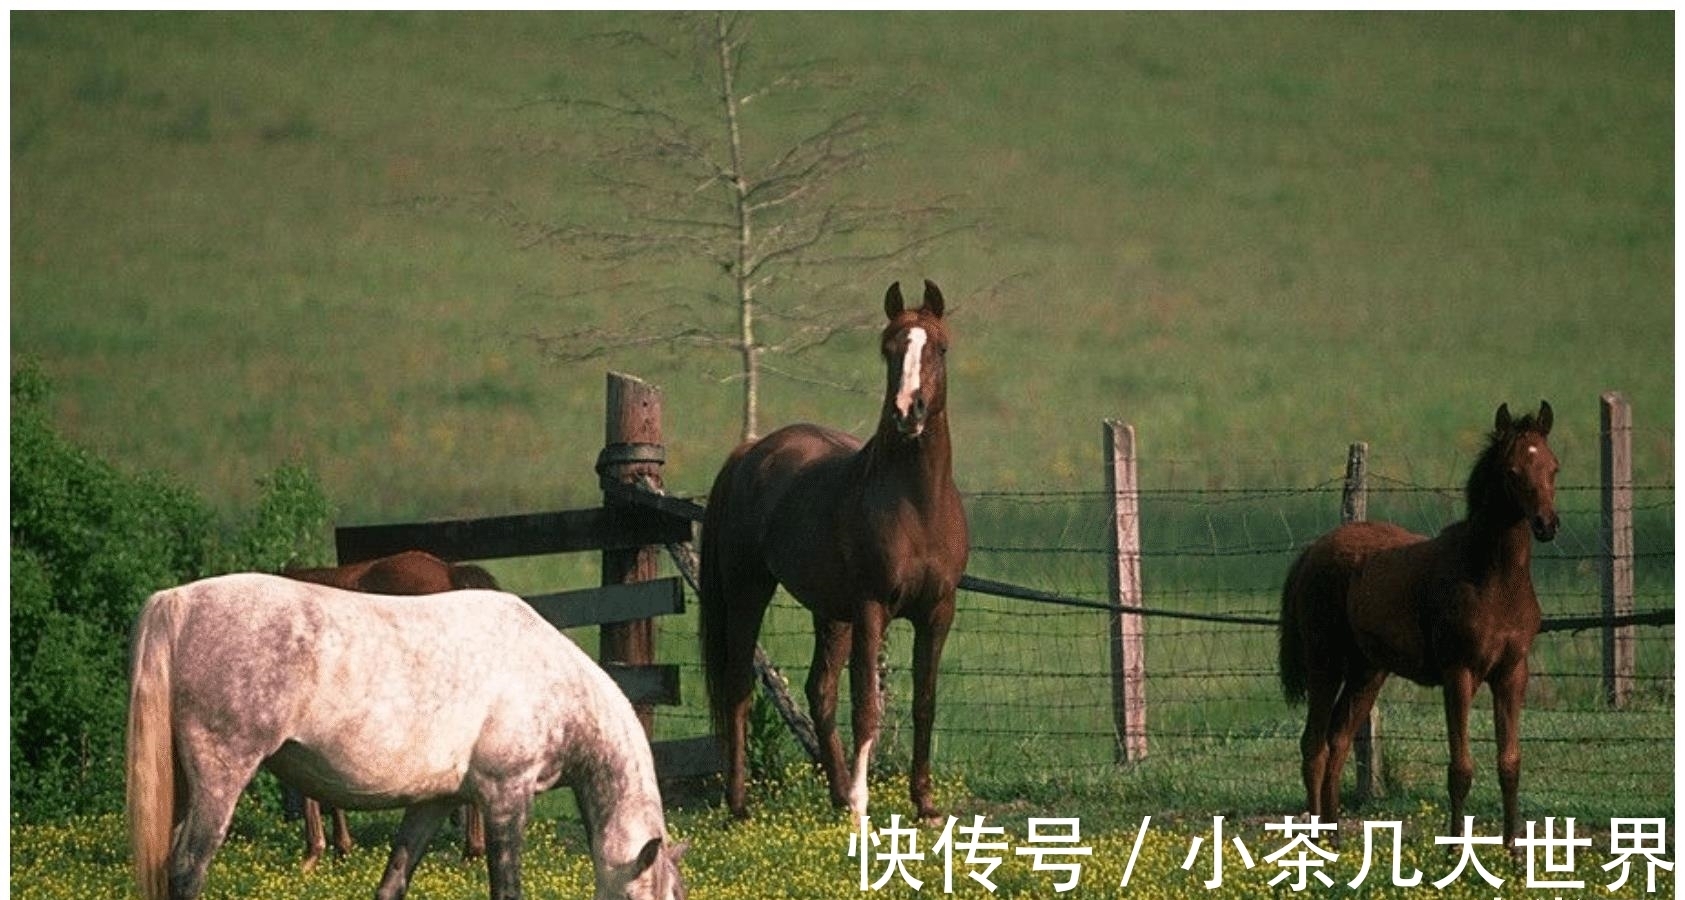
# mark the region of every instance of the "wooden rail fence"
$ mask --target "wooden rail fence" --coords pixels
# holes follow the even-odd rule
[[[600,626],[599,662],[633,702],[647,733],[653,732],[654,707],[680,703],[679,667],[655,662],[656,619],[684,611],[684,592],[679,578],[656,578],[656,564],[663,547],[692,540],[692,521],[658,506],[626,503],[616,486],[636,482],[660,486],[661,448],[661,395],[659,389],[629,375],[608,374],[604,444],[597,468],[605,493],[602,506],[585,509],[417,523],[341,526],[334,531],[339,564],[359,562],[406,550],[423,550],[452,562],[579,552],[602,553],[602,586],[533,595],[523,598],[558,630],[592,624]],[[699,776],[722,770],[722,760],[712,735],[652,743],[658,771],[665,778]]]
[[[600,661],[637,707],[647,732],[653,728],[654,707],[679,704],[679,667],[655,663],[656,619],[685,610],[681,578],[656,578],[656,559],[664,546],[695,588],[692,528],[703,517],[700,505],[662,492],[661,394],[656,388],[628,375],[608,374],[604,446],[596,466],[605,498],[598,508],[419,523],[348,526],[336,529],[336,548],[341,565],[413,548],[455,561],[594,551],[603,554],[602,586],[525,597],[544,618],[561,629],[590,624],[602,626]],[[1140,498],[1135,427],[1111,419],[1103,423],[1104,475],[1112,506],[1109,528],[1109,602],[1087,600],[967,575],[960,582],[963,590],[1034,602],[1091,608],[1108,612],[1116,762],[1139,763],[1148,756],[1146,643],[1144,619],[1160,617],[1261,626],[1276,626],[1275,618],[1149,608],[1141,588]],[[1630,409],[1618,393],[1602,395],[1602,615],[1547,619],[1542,631],[1575,631],[1598,627],[1603,633],[1605,698],[1614,707],[1625,703],[1633,673],[1632,627],[1673,624],[1672,609],[1633,613]],[[663,778],[720,772],[723,760],[711,735],[654,744]],[[1381,714],[1378,706],[1357,736],[1353,750],[1358,792],[1365,798],[1382,793]],[[1340,513],[1341,522],[1362,521],[1367,515],[1367,443],[1349,446]],[[765,689],[800,741],[812,753],[811,725],[790,698],[782,677],[762,652],[756,661]]]

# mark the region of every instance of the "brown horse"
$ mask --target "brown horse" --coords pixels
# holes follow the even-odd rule
[[[485,569],[474,565],[449,563],[423,551],[407,551],[386,557],[337,567],[294,569],[281,573],[289,578],[360,592],[391,595],[424,595],[464,589],[500,590],[496,581]],[[305,796],[303,806],[305,837],[304,868],[312,868],[319,860],[326,846],[319,800]],[[460,810],[464,832],[464,858],[476,858],[484,856],[486,839],[483,820],[477,808],[468,803]],[[334,847],[340,855],[348,854],[353,845],[344,811],[333,807]]]
[[[1542,616],[1530,575],[1531,540],[1551,541],[1560,525],[1554,504],[1558,461],[1546,442],[1554,419],[1549,403],[1542,403],[1537,414],[1513,419],[1506,405],[1499,406],[1489,441],[1466,482],[1467,516],[1429,539],[1387,523],[1352,523],[1339,527],[1311,544],[1291,567],[1283,590],[1279,664],[1283,688],[1290,702],[1308,698],[1308,715],[1301,742],[1302,770],[1309,812],[1337,822],[1341,771],[1356,728],[1366,718],[1387,675],[1394,672],[1422,685],[1442,685],[1450,751],[1448,774],[1451,829],[1463,834],[1463,810],[1473,773],[1467,729],[1471,698],[1482,681],[1490,686],[1493,699],[1499,780],[1503,798],[1505,843],[1513,848],[1518,829],[1519,720],[1528,678],[1528,654]]]
[[[753,683],[752,657],[765,610],[779,583],[811,612],[817,638],[806,688],[833,804],[849,807],[857,820],[866,814],[866,772],[880,719],[878,655],[890,619],[906,618],[914,625],[914,749],[910,794],[921,818],[935,818],[928,767],[939,659],[954,613],[955,592],[968,558],[968,530],[961,499],[953,483],[946,399],[944,300],[937,286],[926,280],[922,309],[906,310],[898,282],[887,291],[881,346],[888,382],[876,434],[864,444],[851,435],[811,424],[792,425],[734,449],[713,485],[703,525],[700,606],[702,655],[714,727],[727,745],[726,801],[735,816],[745,817],[745,726]],[[844,660],[849,660],[855,753],[850,781],[836,727],[837,682]]]

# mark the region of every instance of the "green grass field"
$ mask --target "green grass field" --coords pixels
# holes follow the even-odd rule
[[[988,227],[934,249],[901,279],[936,278],[949,294],[956,334],[951,389],[959,475],[966,489],[1096,488],[1097,420],[1121,416],[1139,427],[1144,463],[1228,486],[1270,471],[1314,481],[1337,473],[1346,442],[1360,438],[1438,481],[1455,479],[1499,401],[1557,404],[1565,482],[1594,478],[1597,393],[1618,388],[1634,402],[1640,480],[1672,478],[1672,23],[1669,15],[765,15],[754,26],[763,63],[828,58],[864,92],[918,84],[884,111],[888,148],[850,189],[868,199],[957,195]],[[575,367],[547,363],[528,339],[637,309],[643,296],[573,292],[602,287],[576,259],[537,248],[461,206],[490,193],[554,219],[599,214],[603,199],[576,165],[593,138],[560,113],[522,104],[547,93],[610,94],[646,83],[584,34],[662,21],[646,15],[21,15],[13,17],[12,355],[37,357],[57,382],[64,424],[133,464],[169,470],[231,508],[252,495],[255,476],[290,458],[313,465],[350,521],[500,512],[586,500],[599,433],[603,369],[640,373],[668,391],[669,485],[699,494],[738,432],[730,357],[623,351]],[[814,419],[862,431],[875,419],[875,397],[774,380],[766,388],[764,422]],[[827,344],[799,363],[872,387],[879,377],[869,335]],[[758,114],[772,135],[799,113],[771,104]],[[988,301],[972,294],[1006,278],[1008,289]],[[857,298],[874,311],[882,288]]]
[[[1281,818],[1225,816],[1223,840],[1241,839],[1255,865],[1246,867],[1232,843],[1226,846],[1223,879],[1215,889],[1205,886],[1213,876],[1213,818],[1152,817],[1136,852],[1140,815],[1111,829],[1094,828],[1094,819],[1070,807],[1026,811],[1024,804],[962,802],[954,808],[963,826],[983,815],[985,825],[1005,829],[995,840],[1006,846],[978,856],[999,859],[989,892],[966,876],[984,867],[967,865],[963,850],[953,856],[953,894],[970,897],[1047,897],[1066,876],[1062,871],[1037,871],[1026,855],[1030,815],[1080,819],[1078,846],[1090,849],[1088,856],[1067,858],[1081,865],[1075,897],[1144,897],[1160,900],[1211,897],[1297,896],[1289,869],[1263,857],[1284,847],[1288,838],[1265,827]],[[676,811],[668,824],[675,837],[694,841],[683,863],[693,897],[816,900],[868,893],[860,889],[860,861],[849,856],[850,828],[845,817],[830,811],[816,777],[793,773],[780,789],[766,792],[753,821],[733,824],[721,809]],[[1403,822],[1402,875],[1420,871],[1423,883],[1415,887],[1393,886],[1388,831],[1375,844],[1375,860],[1362,879],[1364,896],[1469,898],[1603,895],[1620,871],[1601,869],[1611,858],[1608,821],[1578,821],[1574,835],[1592,842],[1574,853],[1568,873],[1545,871],[1544,849],[1537,850],[1538,879],[1584,881],[1585,892],[1527,887],[1528,869],[1491,847],[1477,847],[1479,863],[1503,884],[1490,889],[1470,867],[1442,889],[1431,885],[1451,875],[1458,859],[1432,840],[1444,832],[1443,811],[1426,804],[1390,812],[1384,820]],[[227,844],[211,866],[206,899],[338,898],[366,894],[378,880],[396,821],[390,815],[355,817],[356,849],[346,859],[326,859],[314,873],[299,874],[297,828],[262,810],[242,805]],[[12,829],[12,895],[51,900],[123,895],[130,883],[121,817],[108,815]],[[542,810],[529,829],[522,877],[533,896],[587,896],[591,888],[591,870],[578,821],[565,811]],[[452,837],[443,834],[414,877],[413,896],[465,900],[486,896],[485,867],[463,861]],[[872,896],[945,896],[943,855],[934,848],[942,826],[917,826],[916,858],[904,864],[906,874],[922,883],[918,890],[890,871],[878,847],[868,862],[868,883],[890,875]],[[1341,893],[1359,876],[1363,860],[1361,830],[1353,826],[1333,860],[1320,868]],[[908,826],[906,804],[884,787],[873,796],[875,826]],[[1644,860],[1636,857],[1621,896],[1643,896]],[[1673,875],[1659,870],[1656,884],[1663,897],[1673,889]],[[941,784],[939,795],[965,794],[960,784]],[[1197,856],[1189,858],[1195,839],[1204,843]],[[1276,886],[1269,882],[1286,871],[1290,877]]]
[[[1102,594],[1099,420],[1120,417],[1138,427],[1145,506],[1149,604],[1270,615],[1292,549],[1336,522],[1338,494],[1310,490],[1340,477],[1349,441],[1369,441],[1372,471],[1402,485],[1456,490],[1499,404],[1553,402],[1569,529],[1536,569],[1549,616],[1594,611],[1598,393],[1619,389],[1633,402],[1642,609],[1673,605],[1674,59],[1673,14],[765,14],[754,19],[757,65],[821,58],[850,77],[849,94],[753,108],[748,134],[756,152],[826,103],[883,95],[886,149],[846,190],[871,201],[953,196],[985,226],[933,248],[898,278],[942,284],[954,332],[950,392],[958,481],[972,497],[973,573],[1088,598]],[[475,210],[489,196],[557,221],[610,215],[582,160],[599,135],[534,97],[646,89],[665,77],[585,39],[592,32],[664,26],[660,15],[241,14],[12,14],[11,353],[49,374],[63,430],[128,466],[166,471],[230,511],[249,503],[258,476],[293,460],[318,472],[344,523],[463,517],[593,504],[605,369],[635,372],[665,389],[668,489],[702,495],[739,432],[731,355],[622,350],[573,366],[546,361],[531,337],[629,317],[650,300],[558,250],[535,247]],[[1001,816],[1078,815],[1102,838],[1107,868],[1079,896],[1116,884],[1140,815],[1175,816],[1181,831],[1156,848],[1155,888],[1170,897],[1205,895],[1178,867],[1190,837],[1221,813],[1259,822],[1296,810],[1298,711],[1279,700],[1270,631],[1149,624],[1153,756],[1127,772],[1111,765],[1104,614],[1034,609],[968,594],[947,657],[936,765],[957,805]],[[1649,628],[1639,646],[1645,693],[1630,713],[1597,711],[1597,635],[1542,637],[1524,730],[1524,812],[1586,819],[1669,814],[1673,806],[1673,631]],[[799,782],[763,829],[720,830],[716,810],[681,813],[678,830],[698,838],[696,897],[768,896],[753,873],[816,866],[787,896],[824,897],[849,889],[845,825],[819,816],[816,787]],[[106,819],[14,830],[13,891],[31,897],[111,895],[122,883],[118,824]],[[1362,814],[1437,820],[1443,800],[1443,720],[1433,693],[1393,684],[1385,692],[1389,798]],[[793,362],[868,388],[835,391],[775,377],[763,389],[763,423],[816,420],[864,433],[875,422],[879,368],[871,335],[846,335]],[[288,839],[259,815],[223,858],[222,896],[295,896]],[[662,658],[685,665],[686,708],[661,715],[663,734],[701,731],[692,613],[663,623]],[[595,582],[592,559],[496,562],[507,587],[533,592]],[[1404,491],[1372,501],[1371,513],[1429,532],[1460,514],[1454,495]],[[804,615],[783,599],[765,640],[798,689],[810,651]],[[544,835],[537,850],[546,890],[581,891],[578,841]],[[1489,825],[1498,809],[1485,694],[1476,703],[1475,813]],[[369,851],[302,883],[322,896],[367,891],[381,862]],[[434,863],[427,896],[477,896],[485,875]],[[893,781],[911,738],[891,720],[881,804],[906,804]],[[702,297],[709,274],[687,267],[621,277],[660,278]],[[1020,863],[1006,896],[1045,889]],[[889,651],[903,679],[911,633],[896,631]],[[838,317],[878,308],[882,287],[864,293]]]

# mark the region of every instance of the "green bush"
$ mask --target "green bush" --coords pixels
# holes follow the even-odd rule
[[[804,759],[801,747],[797,744],[782,717],[763,692],[757,689],[754,694],[747,725],[746,744],[746,762],[749,776],[757,781],[772,782],[780,780],[793,764]]]
[[[292,561],[316,561],[324,555],[329,506],[312,476],[301,467],[284,467],[263,480],[264,493],[255,511],[237,524],[221,525],[206,503],[181,486],[157,475],[128,473],[65,440],[50,426],[47,379],[32,366],[13,372],[11,391],[11,771],[13,812],[29,818],[112,809],[121,803],[123,722],[126,707],[129,631],[142,602],[154,591],[220,571],[248,569],[275,570]]]

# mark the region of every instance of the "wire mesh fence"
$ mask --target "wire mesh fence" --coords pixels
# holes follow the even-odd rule
[[[1140,491],[1144,606],[1253,621],[1146,620],[1147,760],[1135,766],[1118,766],[1107,611],[963,592],[942,664],[935,753],[940,770],[961,770],[972,784],[1010,784],[1112,776],[1134,780],[1157,797],[1185,797],[1190,807],[1269,810],[1299,803],[1298,744],[1304,709],[1286,704],[1276,677],[1276,629],[1257,624],[1278,616],[1281,581],[1297,552],[1341,521],[1338,479],[1302,486],[1233,488],[1174,485]],[[1666,815],[1674,804],[1674,628],[1636,627],[1634,692],[1625,709],[1611,710],[1603,700],[1601,631],[1542,633],[1535,642],[1522,737],[1524,812],[1541,815]],[[967,495],[973,542],[969,574],[1105,605],[1109,600],[1111,496],[1103,492],[984,492]],[[1603,542],[1597,486],[1559,486],[1561,528],[1555,542],[1535,545],[1533,576],[1546,619],[1599,614]],[[1440,693],[1394,678],[1381,695],[1382,780],[1388,796],[1442,798],[1447,755]],[[1673,609],[1673,487],[1654,484],[1634,486],[1636,610]],[[1371,473],[1368,514],[1431,535],[1463,513],[1462,487],[1425,486]],[[903,766],[910,753],[910,628],[892,626],[884,659],[887,699],[879,757],[885,764]],[[812,623],[806,611],[782,594],[769,612],[760,640],[800,695],[812,650]],[[1471,803],[1496,803],[1490,706],[1483,690],[1471,726],[1480,771]],[[680,729],[707,729],[702,704],[689,702],[671,716]],[[850,703],[845,690],[838,721],[847,723]],[[699,670],[684,676],[699,685]]]

